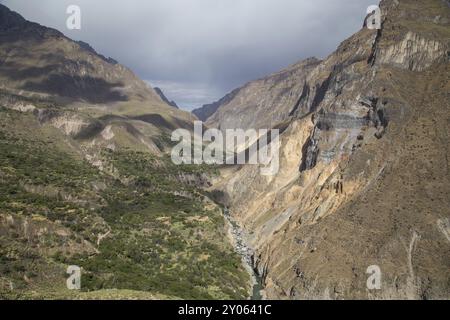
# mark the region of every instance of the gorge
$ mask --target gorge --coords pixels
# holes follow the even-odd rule
[[[151,88],[125,66],[96,52],[89,44],[73,41],[58,31],[26,20],[0,3],[0,299],[255,299],[450,299],[450,157],[448,144],[450,131],[450,8],[448,0],[381,0],[381,30],[362,28],[324,59],[311,57],[236,89],[218,101],[190,113],[181,109],[158,88]],[[280,132],[275,139],[266,139],[271,151],[278,150],[275,174],[263,174],[268,161],[247,164],[235,161],[204,163],[203,155],[212,139],[218,146],[213,153],[232,152],[226,160],[235,160],[265,151],[258,142],[269,131]],[[67,265],[80,265],[82,277],[80,292],[65,288]],[[228,130],[256,133],[233,142],[232,151],[216,137]],[[383,277],[379,291],[367,287],[368,268],[377,265]],[[173,161],[172,152],[186,156],[188,161]],[[203,131],[211,133],[203,142]],[[185,136],[187,141],[175,146]]]
[[[364,28],[341,44],[337,50],[322,61],[311,58],[265,78],[251,82],[233,91],[206,121],[206,125],[220,129],[282,127],[279,173],[272,177],[261,177],[253,166],[222,168],[220,178],[213,183],[213,188],[223,192],[222,203],[229,207],[233,217],[249,236],[249,245],[254,251],[254,266],[263,276],[266,296],[276,299],[448,299],[449,269],[449,215],[448,204],[449,170],[448,140],[449,80],[449,11],[447,1],[381,1],[382,29],[378,31]],[[383,278],[381,290],[368,290],[366,269],[373,265],[379,266]]]

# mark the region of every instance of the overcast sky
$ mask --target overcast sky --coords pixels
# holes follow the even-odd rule
[[[380,0],[145,0],[0,0],[1,3],[18,12],[28,19],[59,30],[73,39],[88,42],[100,53],[114,58],[131,69],[139,76],[155,86],[160,86],[169,98],[174,100],[184,108],[190,109],[218,99],[231,90],[249,81],[276,71],[300,60],[312,56],[322,58],[334,51],[338,44],[362,27],[368,5],[378,4]],[[66,7],[72,4],[79,5],[82,13],[82,30],[68,30],[66,26]]]

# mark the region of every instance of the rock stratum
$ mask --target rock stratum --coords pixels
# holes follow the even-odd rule
[[[263,279],[266,297],[275,299],[450,299],[450,193],[449,154],[450,114],[450,9],[447,0],[382,0],[380,6],[382,13],[382,30],[362,29],[341,44],[336,51],[322,61],[309,59],[270,77],[250,83],[237,91],[232,99],[219,106],[216,112],[207,119],[207,125],[220,128],[271,128],[283,124],[279,173],[270,177],[260,176],[258,166],[224,167],[213,188],[222,192],[221,201],[228,206],[233,217],[247,232],[249,245],[254,251],[253,264]],[[369,276],[366,272],[371,265],[379,266],[382,274],[381,290],[368,290],[366,283]]]

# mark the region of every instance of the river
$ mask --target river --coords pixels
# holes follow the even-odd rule
[[[230,214],[228,209],[224,208],[223,212],[226,220],[229,226],[230,234],[231,235],[233,244],[237,253],[242,257],[242,261],[245,268],[249,273],[251,277],[253,289],[252,291],[251,300],[263,300],[262,292],[264,290],[262,277],[256,272],[253,264],[252,257],[254,254],[254,250],[247,245],[245,231],[234,221]]]

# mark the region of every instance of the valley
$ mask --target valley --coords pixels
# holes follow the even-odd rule
[[[254,262],[254,251],[248,245],[248,237],[243,229],[233,219],[229,212],[229,209],[223,208],[223,213],[228,225],[231,241],[236,251],[241,257],[245,268],[250,275],[251,278],[252,290],[251,300],[259,300],[263,299],[263,280],[262,278],[255,269]]]
[[[412,299],[450,299],[450,157],[448,145],[450,133],[450,8],[446,0],[381,0],[382,30],[369,30],[364,26],[325,58],[307,58],[280,71],[237,88],[218,101],[189,113],[167,98],[160,88],[152,88],[114,59],[99,54],[87,43],[73,41],[58,31],[31,22],[0,4],[0,299],[170,299],[205,300]],[[255,132],[249,139],[231,139],[234,145],[219,163],[203,162],[208,143],[229,131]],[[278,151],[275,171],[264,174],[267,163],[245,164],[234,160],[249,156],[254,146],[260,155],[266,151],[258,142],[266,131],[277,131],[276,138],[267,139],[271,152]],[[81,291],[66,289],[67,270],[69,264],[82,268]],[[376,266],[383,272],[380,290],[367,288],[368,266]],[[218,136],[204,139],[203,133],[212,129]],[[174,162],[173,151],[188,161]],[[228,147],[223,140],[214,155]]]

